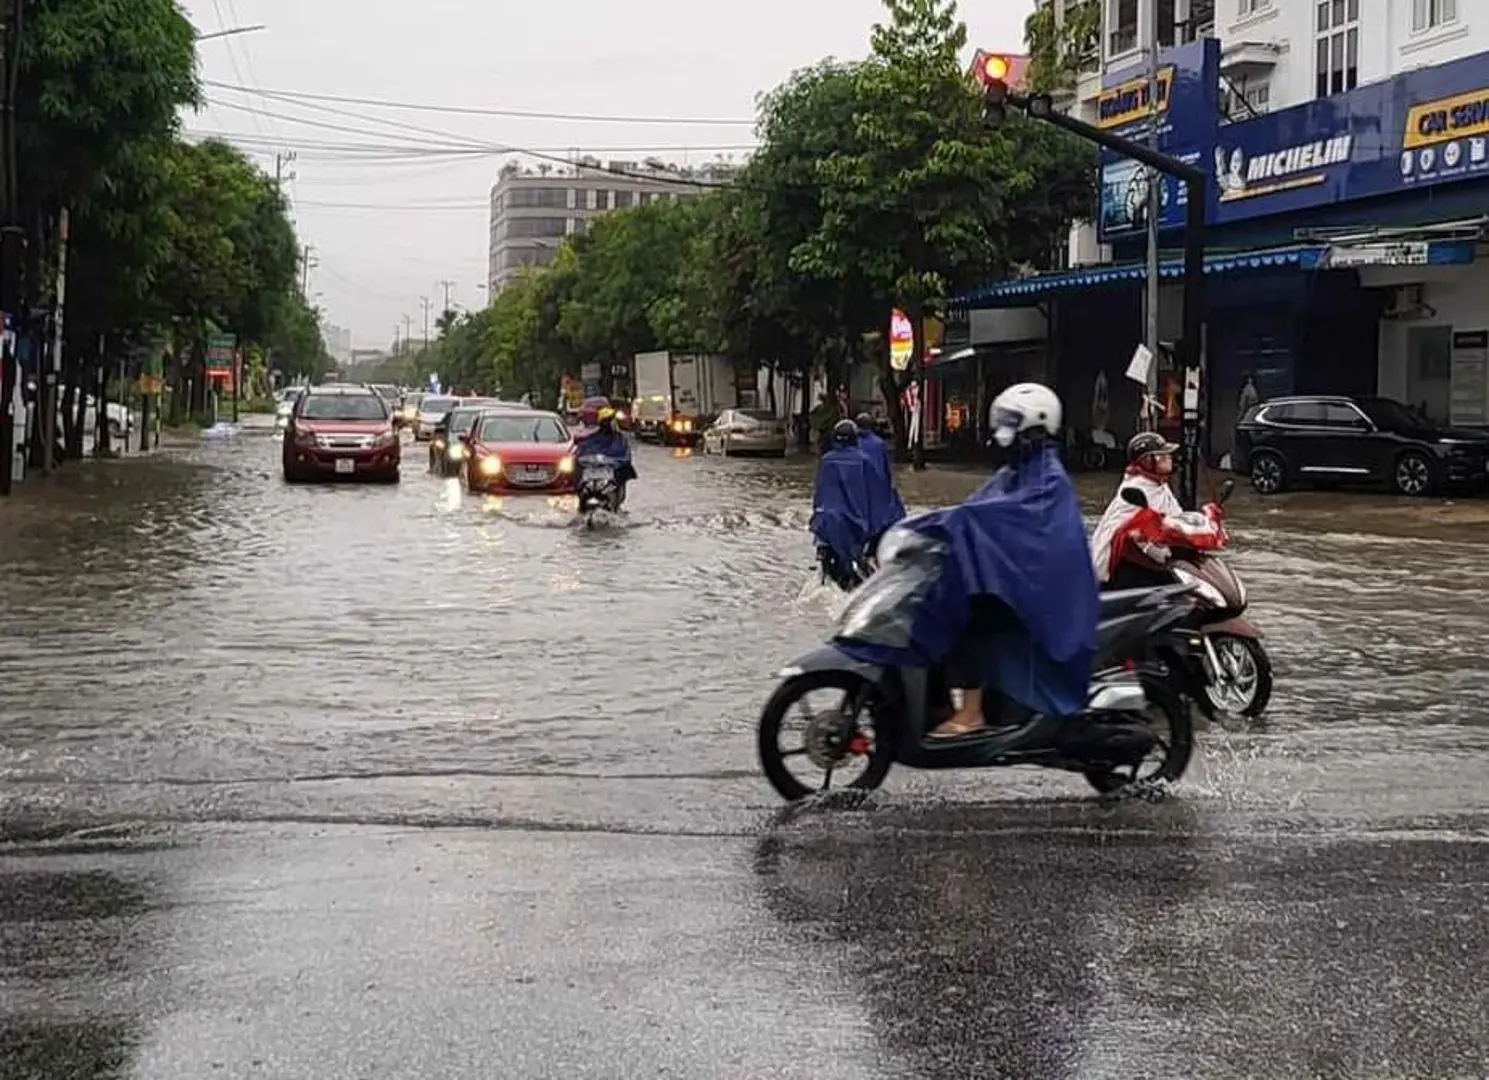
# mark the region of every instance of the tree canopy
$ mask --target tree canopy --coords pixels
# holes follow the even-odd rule
[[[1095,151],[1051,126],[1015,115],[996,130],[982,122],[978,90],[965,72],[966,32],[952,0],[885,0],[886,18],[872,29],[868,56],[856,61],[828,60],[797,72],[761,100],[758,120],[759,148],[727,187],[685,189],[685,199],[664,199],[607,215],[562,244],[553,265],[517,280],[405,366],[411,376],[437,370],[449,384],[554,396],[561,374],[576,375],[581,365],[655,349],[718,353],[791,372],[823,368],[836,383],[852,363],[874,362],[890,378],[883,332],[894,307],[921,312],[966,287],[1050,262],[1072,222],[1089,214],[1095,198]]]
[[[53,298],[64,214],[68,222],[64,366],[76,383],[101,361],[126,357],[140,371],[143,350],[199,348],[209,332],[234,333],[245,346],[267,351],[271,363],[291,376],[322,374],[331,363],[320,336],[319,317],[300,292],[295,271],[299,242],[275,183],[235,148],[216,140],[192,144],[181,137],[179,117],[200,104],[194,28],[174,0],[25,0],[21,56],[17,82],[18,211],[28,239],[23,298],[26,308],[47,310]],[[45,326],[33,324],[26,331],[46,338]],[[200,386],[201,371],[182,370]]]

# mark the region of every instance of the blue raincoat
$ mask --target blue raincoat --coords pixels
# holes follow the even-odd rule
[[[814,492],[811,532],[818,545],[831,551],[843,567],[861,563],[868,541],[875,535],[878,516],[876,509],[876,480],[869,460],[855,447],[835,447],[822,456],[818,468]]]
[[[895,487],[891,455],[887,444],[876,432],[859,431],[858,447],[867,459],[882,489],[877,500],[887,521],[877,532],[882,532],[905,517],[905,509]]]
[[[630,442],[622,432],[614,430],[607,432],[599,427],[576,441],[574,454],[576,458],[591,456],[604,456],[619,462],[616,473],[618,481],[625,482],[636,478],[636,474],[631,458]]]
[[[907,595],[906,611],[896,615],[904,631],[881,635],[874,641],[838,637],[839,648],[863,661],[898,666],[938,666],[945,661],[968,624],[974,597],[1002,600],[1020,622],[999,634],[985,662],[984,682],[1025,707],[1050,715],[1075,715],[1084,709],[1096,644],[1099,600],[1078,499],[1054,447],[1049,447],[1018,465],[1003,468],[962,504],[911,518],[904,526],[945,546],[930,586]],[[858,602],[868,605],[880,573],[860,592]]]

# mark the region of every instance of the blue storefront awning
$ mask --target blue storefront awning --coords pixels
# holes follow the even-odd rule
[[[1361,245],[1321,244],[1299,245],[1243,252],[1210,254],[1204,259],[1205,274],[1228,274],[1293,269],[1308,271],[1344,266],[1355,268],[1371,265],[1465,265],[1475,261],[1473,240],[1434,240],[1418,246],[1423,257],[1405,263],[1342,258],[1345,253],[1390,245],[1365,243]],[[1034,302],[1046,296],[1146,281],[1147,269],[1143,262],[1097,265],[1036,275],[991,284],[950,299],[950,307],[963,309],[1012,306]],[[1180,280],[1185,272],[1182,258],[1161,261],[1159,271],[1160,280]]]

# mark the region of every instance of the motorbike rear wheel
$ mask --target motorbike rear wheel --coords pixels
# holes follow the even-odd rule
[[[893,763],[890,738],[874,724],[872,736],[865,736],[860,723],[866,711],[872,721],[872,686],[860,676],[846,671],[814,671],[788,678],[777,688],[763,709],[757,733],[758,751],[765,776],[777,793],[790,802],[796,802],[812,794],[829,790],[839,765],[861,757],[866,763],[862,772],[845,786],[866,791],[880,788]],[[840,691],[844,700],[857,703],[858,707],[849,714],[813,716],[808,709],[809,724],[801,748],[783,749],[781,743],[782,728],[793,707],[814,691]],[[821,787],[814,789],[802,783],[787,767],[787,759],[800,756],[832,760]],[[870,739],[866,752],[855,750],[852,744],[860,736]]]
[[[1142,684],[1150,706],[1145,715],[1151,727],[1160,718],[1167,729],[1167,736],[1161,736],[1164,756],[1154,765],[1152,757],[1135,767],[1107,767],[1082,771],[1084,777],[1095,790],[1103,794],[1112,794],[1136,785],[1157,782],[1177,782],[1185,772],[1191,759],[1194,746],[1194,730],[1190,709],[1179,694],[1164,681],[1155,677],[1143,677]]]

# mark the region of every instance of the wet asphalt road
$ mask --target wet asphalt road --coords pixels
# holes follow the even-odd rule
[[[586,533],[544,500],[471,501],[410,463],[400,488],[285,488],[266,432],[84,471],[48,499],[22,498],[0,519],[0,838],[0,1077],[1353,1077],[1482,1077],[1489,1057],[1485,979],[1488,816],[1484,549],[1472,543],[1359,535],[1342,525],[1283,532],[1270,512],[1237,508],[1235,556],[1278,666],[1278,691],[1266,725],[1204,732],[1202,754],[1178,798],[1159,804],[1096,804],[1076,779],[1032,773],[892,774],[884,794],[861,809],[813,808],[785,817],[756,769],[751,725],[775,669],[828,625],[831,603],[808,584],[807,477],[800,466],[681,458],[643,448],[625,525]],[[907,479],[910,501],[953,496],[958,477]]]

